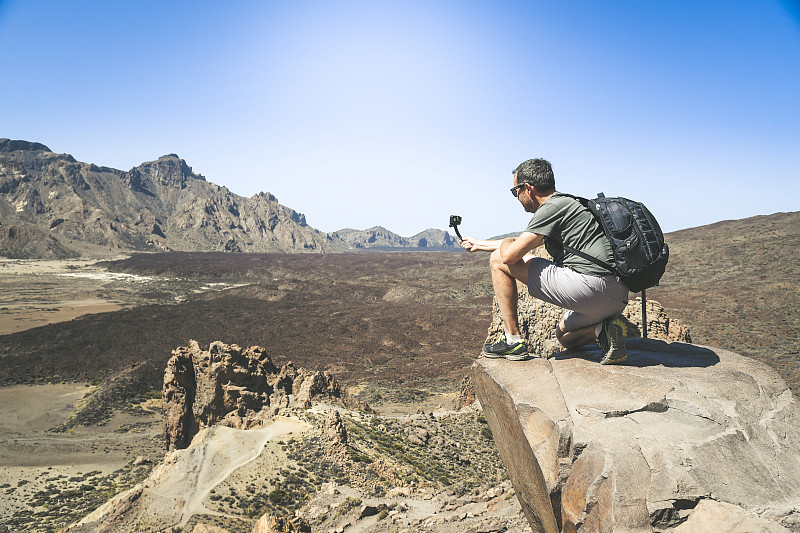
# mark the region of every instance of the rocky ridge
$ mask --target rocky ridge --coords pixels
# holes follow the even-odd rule
[[[175,154],[169,154],[126,171],[76,161],[71,155],[54,153],[43,144],[0,138],[0,255],[12,258],[66,258],[99,251],[170,251],[283,252],[328,252],[377,246],[404,247],[456,246],[451,237],[441,230],[428,230],[409,240],[380,228],[364,231],[342,230],[347,241],[335,234],[326,234],[309,226],[304,215],[280,204],[274,195],[264,192],[245,198],[206,180]]]
[[[250,429],[263,426],[279,414],[291,414],[293,410],[310,408],[314,400],[326,399],[350,408],[371,411],[369,406],[351,397],[330,373],[295,368],[290,361],[278,369],[263,348],[256,346],[243,349],[238,346],[215,342],[211,343],[207,350],[203,350],[196,341],[191,341],[189,346],[176,349],[168,362],[164,376],[163,395],[165,402],[165,442],[168,450],[187,448],[195,435],[204,428],[220,425],[240,429]]]
[[[410,247],[423,249],[458,248],[458,241],[448,233],[442,230],[430,229],[424,231],[409,238],[403,237],[379,226],[364,230],[359,230],[348,228],[337,231],[331,234],[335,238],[341,239],[349,248],[354,250],[374,248],[406,248]]]
[[[253,251],[323,251],[336,249],[326,235],[308,226],[303,215],[283,206],[269,193],[260,193],[248,199],[207,181],[174,153],[145,163],[126,172],[77,161],[70,155],[54,153],[39,143],[3,140],[0,144],[0,192],[4,201],[0,201],[0,220],[4,226],[28,226],[58,241],[66,250],[52,250],[43,258],[56,258],[81,252],[85,244],[116,250],[158,251],[162,250]],[[2,253],[11,256],[25,245],[24,234],[13,240],[5,231]]]

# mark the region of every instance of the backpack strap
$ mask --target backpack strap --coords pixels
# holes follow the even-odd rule
[[[616,274],[616,268],[613,266],[595,257],[585,253],[563,243],[563,249],[573,254],[581,257],[607,270],[612,274]],[[567,193],[557,192],[555,196],[566,196],[574,199],[588,209],[589,200],[585,198]],[[604,198],[604,194],[602,192],[597,194],[599,198]],[[596,219],[593,212],[592,217]],[[597,221],[599,225],[601,223]]]
[[[579,256],[607,270],[612,274],[616,274],[616,268],[609,264],[597,258],[586,253],[564,244],[563,249],[571,253]]]

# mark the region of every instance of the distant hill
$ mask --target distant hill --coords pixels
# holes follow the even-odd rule
[[[445,231],[431,228],[408,238],[403,237],[379,226],[364,230],[357,230],[349,228],[340,230],[331,234],[335,239],[340,239],[347,244],[348,248],[353,249],[382,248],[418,248],[425,249],[458,248],[458,241]]]
[[[62,258],[113,251],[333,252],[372,247],[455,247],[452,239],[441,230],[429,230],[407,240],[382,228],[362,231],[350,230],[328,234],[309,226],[304,215],[280,204],[275,196],[265,192],[246,198],[208,181],[174,153],[125,171],[76,161],[71,155],[54,153],[44,144],[20,140],[0,139],[0,255],[13,258]]]

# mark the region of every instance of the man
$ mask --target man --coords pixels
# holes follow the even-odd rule
[[[627,306],[628,288],[613,275],[590,261],[565,251],[564,244],[615,266],[613,253],[600,225],[589,210],[572,197],[556,192],[554,175],[550,163],[543,159],[529,159],[513,170],[514,186],[511,191],[526,211],[534,215],[521,236],[497,240],[481,240],[467,236],[460,244],[468,251],[491,251],[490,264],[492,283],[503,321],[504,335],[497,343],[484,345],[482,353],[484,357],[523,360],[529,357],[520,333],[517,312],[518,298],[516,280],[524,282],[532,296],[568,310],[557,325],[556,336],[563,347],[573,348],[597,341],[603,350],[602,364],[620,364],[628,357],[624,343],[625,325],[619,313]],[[554,261],[532,256],[531,251],[543,244]]]

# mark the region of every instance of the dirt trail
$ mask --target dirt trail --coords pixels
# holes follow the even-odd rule
[[[275,422],[260,430],[241,430],[220,426],[204,429],[195,437],[190,448],[169,453],[163,463],[156,467],[142,484],[130,491],[141,492],[141,497],[128,499],[129,493],[122,493],[83,519],[79,524],[85,527],[99,527],[107,517],[120,512],[119,506],[129,505],[130,501],[137,500],[134,513],[129,518],[148,527],[159,529],[176,526],[184,528],[194,516],[200,514],[239,518],[207,509],[203,503],[213,489],[225,481],[232,474],[258,457],[271,439],[306,430],[310,427],[300,420],[288,418],[278,418]]]
[[[267,427],[259,430],[243,431],[225,427],[214,427],[213,437],[203,440],[199,446],[191,448],[190,458],[192,479],[186,479],[185,471],[180,468],[172,470],[168,480],[162,480],[160,484],[170,486],[171,490],[184,490],[184,501],[180,526],[185,526],[194,514],[222,514],[206,508],[203,503],[213,489],[223,482],[234,472],[257,458],[268,441],[274,438],[308,429],[307,425],[298,420],[285,418],[277,420]]]

